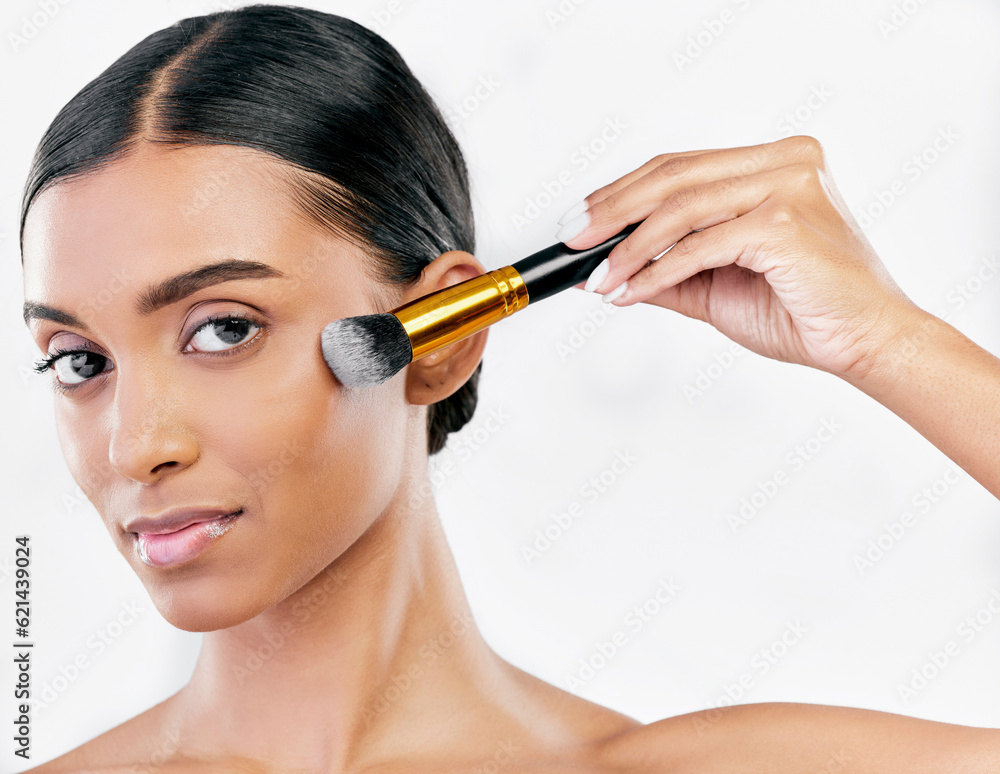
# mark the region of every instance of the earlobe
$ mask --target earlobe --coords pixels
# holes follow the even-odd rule
[[[406,368],[406,396],[409,403],[416,405],[428,405],[443,400],[455,392],[469,379],[481,360],[488,333],[486,329],[412,362]],[[400,303],[405,303],[437,290],[457,284],[471,278],[485,273],[484,267],[472,254],[462,251],[449,251],[441,255],[425,267],[419,280],[409,288]]]
[[[406,383],[406,395],[409,403],[415,405],[428,405],[445,399],[458,390],[471,376],[481,359],[487,336],[489,330],[483,330],[469,337],[411,363],[407,366]]]

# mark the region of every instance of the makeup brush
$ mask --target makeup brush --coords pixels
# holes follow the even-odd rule
[[[375,386],[392,377],[411,362],[459,341],[536,302],[584,281],[613,248],[639,226],[636,222],[602,243],[588,249],[574,250],[559,242],[515,263],[428,294],[388,312],[346,318],[329,323],[323,330],[321,338],[323,356],[335,376],[347,387]]]

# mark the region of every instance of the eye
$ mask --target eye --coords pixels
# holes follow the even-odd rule
[[[189,347],[194,346],[196,351],[205,352],[217,352],[234,349],[236,345],[242,344],[256,337],[261,329],[260,325],[250,319],[234,315],[213,317],[198,326],[190,340]]]
[[[263,325],[252,320],[238,315],[218,315],[210,318],[197,327],[184,351],[215,353],[225,356],[233,353],[258,337]],[[107,368],[111,363],[110,359],[96,352],[84,349],[70,350],[57,349],[54,353],[36,362],[34,370],[42,375],[51,368],[56,377],[53,383],[57,390],[68,391],[111,368]]]
[[[82,383],[105,370],[104,365],[109,362],[107,358],[97,353],[85,350],[66,351],[58,350],[55,354],[40,362],[36,367],[37,371],[42,372],[51,367],[55,373],[58,384],[70,386]]]

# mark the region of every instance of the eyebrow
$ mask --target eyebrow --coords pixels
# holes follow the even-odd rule
[[[203,288],[231,280],[286,277],[285,273],[267,264],[255,261],[226,260],[187,271],[146,288],[135,298],[134,309],[139,316],[148,316],[162,308],[177,302]],[[26,326],[34,319],[44,319],[88,331],[87,327],[74,315],[43,304],[26,301],[23,308],[23,314]]]

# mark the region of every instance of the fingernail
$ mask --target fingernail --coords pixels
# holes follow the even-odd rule
[[[620,284],[617,288],[602,296],[602,298],[604,303],[611,303],[622,295],[627,288],[628,283],[627,281]]]
[[[556,234],[557,241],[564,242],[570,241],[583,232],[590,225],[590,216],[588,212],[584,212],[566,223]]]
[[[592,272],[589,277],[584,287],[587,292],[593,292],[597,289],[608,275],[610,266],[608,258],[604,258]]]
[[[558,225],[562,226],[588,209],[588,205],[585,199],[572,207],[557,221]]]

